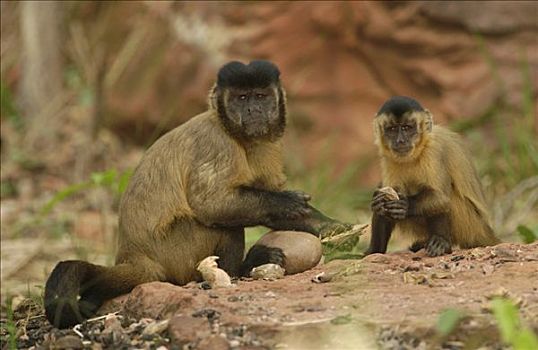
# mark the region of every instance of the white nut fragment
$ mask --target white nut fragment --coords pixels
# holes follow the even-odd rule
[[[285,271],[280,265],[268,263],[268,264],[261,265],[252,269],[249,275],[254,279],[274,280],[279,279],[284,277]]]
[[[315,283],[326,283],[331,281],[334,275],[332,274],[328,274],[324,272],[322,272],[313,277],[311,281]]]
[[[388,186],[380,189],[378,191],[384,194],[385,198],[390,201],[392,201],[399,200],[399,196],[397,192],[392,187]]]
[[[212,288],[229,287],[233,286],[231,282],[230,276],[223,270],[218,267],[216,260],[220,258],[217,256],[209,256],[204,259],[198,264],[197,269],[201,274],[203,279],[208,282],[211,287]]]

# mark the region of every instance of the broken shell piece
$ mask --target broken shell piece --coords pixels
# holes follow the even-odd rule
[[[203,279],[211,285],[211,288],[230,287],[232,286],[231,279],[229,275],[223,270],[218,267],[216,260],[220,258],[217,256],[209,256],[201,261],[198,265],[197,269],[201,274]]]
[[[324,272],[321,272],[312,278],[312,282],[317,283],[326,283],[331,281],[333,277],[333,275],[332,274],[328,274]]]
[[[383,193],[386,199],[392,201],[399,200],[399,196],[398,194],[392,187],[388,186],[386,187],[384,187],[378,190],[379,192]]]
[[[276,264],[265,264],[254,268],[251,270],[250,275],[253,279],[276,280],[284,277],[285,271],[282,267]]]

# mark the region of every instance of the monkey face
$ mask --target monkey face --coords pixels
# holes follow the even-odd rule
[[[257,140],[281,135],[282,124],[284,116],[281,115],[279,87],[274,86],[270,86],[263,88],[228,88],[222,93],[218,99],[218,110],[221,118],[225,119],[225,125],[230,131],[244,139],[251,140]]]
[[[383,126],[383,140],[396,155],[404,156],[413,150],[418,136],[416,120],[405,118],[400,121],[392,120]]]
[[[388,152],[392,157],[398,160],[403,161],[411,160],[419,154],[425,141],[424,134],[430,132],[432,128],[432,121],[431,114],[426,110],[421,111],[409,111],[396,116],[392,113],[383,113],[377,116],[375,121],[377,137],[376,138],[378,144],[384,152]]]
[[[277,67],[271,62],[259,60],[245,64],[236,61],[230,62],[219,70],[215,87],[210,96],[210,104],[216,108],[223,126],[230,135],[240,141],[244,142],[265,141],[265,140],[274,141],[282,136],[286,122],[286,106],[284,89],[280,85],[280,73]]]

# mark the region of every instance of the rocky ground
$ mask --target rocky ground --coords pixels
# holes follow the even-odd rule
[[[499,246],[456,251],[450,255],[434,258],[426,257],[423,252],[414,253],[406,252],[372,255],[362,260],[336,260],[306,272],[274,281],[239,280],[233,288],[205,290],[195,283],[182,287],[157,282],[138,286],[129,294],[110,301],[101,310],[104,315],[67,330],[53,329],[43,317],[41,307],[28,298],[17,303],[12,322],[2,317],[3,348],[9,348],[9,333],[16,334],[16,348],[93,349],[109,348],[184,349],[435,349],[501,349],[509,348],[501,343],[495,320],[490,311],[490,300],[497,296],[508,297],[518,305],[524,324],[538,332],[538,244],[523,245],[506,243]],[[443,336],[436,329],[439,316],[444,309],[457,309],[462,316],[457,326],[449,335]],[[314,283],[322,272],[324,283]]]

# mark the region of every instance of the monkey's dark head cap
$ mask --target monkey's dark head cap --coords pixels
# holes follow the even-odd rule
[[[394,96],[384,103],[378,112],[376,116],[383,114],[391,114],[398,118],[402,116],[405,113],[411,111],[424,111],[424,109],[419,102],[412,98],[404,96]]]
[[[217,80],[217,86],[222,87],[251,88],[261,87],[262,88],[266,87],[273,83],[277,83],[279,80],[280,72],[276,65],[268,61],[260,60],[255,60],[246,65],[237,61],[233,61],[226,64],[219,70]]]

